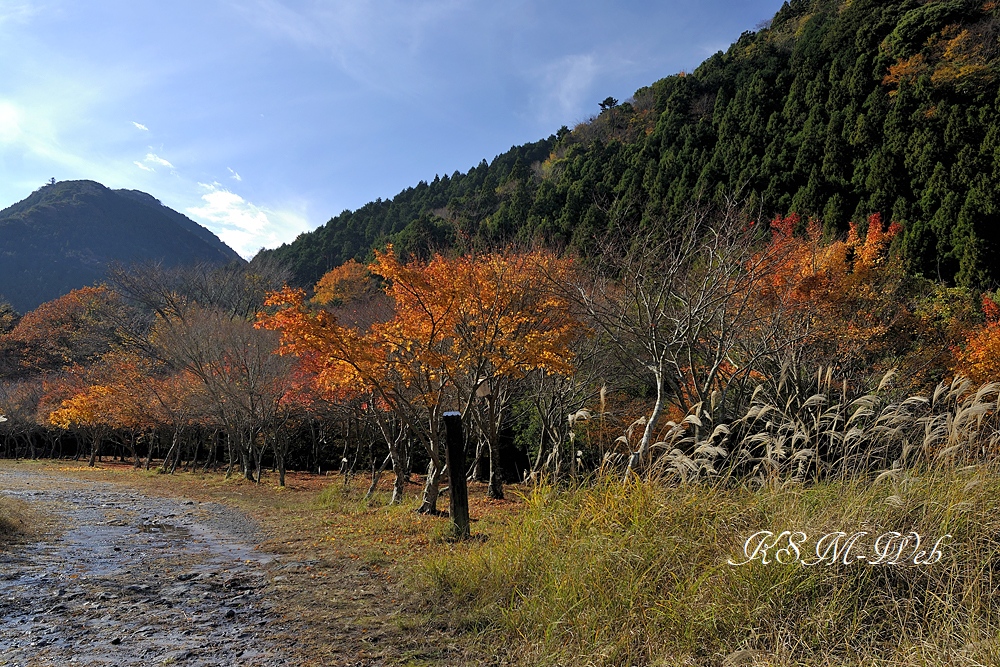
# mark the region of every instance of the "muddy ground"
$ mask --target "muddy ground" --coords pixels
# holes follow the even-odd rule
[[[405,614],[395,607],[398,584],[362,565],[316,562],[268,548],[268,533],[240,511],[216,502],[149,495],[127,485],[83,479],[76,475],[23,467],[0,467],[0,491],[26,502],[48,519],[49,530],[41,537],[0,552],[0,666],[71,665],[168,665],[348,665],[360,667],[395,664],[450,664],[453,652],[420,628],[406,628]]]

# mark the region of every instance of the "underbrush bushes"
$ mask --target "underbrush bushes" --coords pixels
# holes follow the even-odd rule
[[[1000,580],[1000,480],[996,466],[941,470],[922,469],[865,479],[750,489],[604,480],[569,492],[540,487],[526,499],[526,510],[483,543],[463,544],[425,562],[419,580],[428,596],[452,601],[455,622],[480,628],[491,645],[514,651],[514,663],[539,665],[812,664],[998,664],[1000,607],[994,594],[995,576]],[[852,552],[872,558],[872,537],[889,531],[918,532],[929,552],[937,538],[949,533],[937,562],[925,564],[870,565],[851,556],[848,563],[803,565],[801,561],[816,560],[816,539],[831,531],[866,532]],[[746,539],[760,530],[805,532],[801,559],[783,564],[771,559],[764,565],[759,557],[744,565]]]

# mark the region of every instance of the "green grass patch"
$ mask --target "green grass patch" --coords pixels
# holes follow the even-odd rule
[[[994,592],[994,573],[1000,572],[1000,477],[994,468],[970,468],[957,471],[910,473],[904,476],[756,490],[606,481],[570,492],[540,488],[527,497],[525,510],[511,522],[491,526],[492,538],[429,554],[419,569],[418,583],[429,600],[448,605],[456,625],[477,630],[498,655],[515,651],[514,662],[527,665],[874,665],[1000,664],[1000,602]],[[832,531],[868,531],[858,545],[870,544],[872,536],[891,531],[920,533],[928,550],[940,535],[952,534],[941,561],[928,565],[870,565],[863,561],[848,564],[754,563],[735,567],[727,562],[744,560],[744,542],[753,532],[764,530],[806,532],[802,558],[815,559],[815,538]],[[870,546],[853,551],[874,557]]]

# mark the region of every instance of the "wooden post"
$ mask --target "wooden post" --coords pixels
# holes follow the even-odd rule
[[[443,416],[446,432],[445,444],[446,448],[446,462],[449,473],[449,509],[455,537],[461,540],[468,539],[470,534],[468,496],[467,483],[465,473],[465,464],[464,440],[460,412],[445,412]]]

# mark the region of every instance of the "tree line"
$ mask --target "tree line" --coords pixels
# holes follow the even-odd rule
[[[996,386],[972,384],[995,379],[1000,309],[992,296],[909,274],[898,248],[903,228],[874,215],[839,238],[829,239],[820,220],[791,214],[767,220],[735,206],[690,210],[659,233],[637,238],[621,232],[605,236],[598,257],[512,246],[474,253],[440,252],[409,259],[389,244],[367,264],[350,261],[324,275],[309,292],[288,286],[289,272],[264,257],[244,266],[167,269],[152,265],[114,268],[108,283],[73,291],[22,316],[1,308],[0,451],[6,456],[116,457],[163,470],[221,467],[254,481],[273,468],[281,485],[287,469],[371,471],[371,494],[385,470],[395,474],[391,502],[401,502],[407,481],[422,474],[422,512],[436,513],[444,470],[441,414],[456,409],[467,425],[468,476],[484,479],[490,497],[503,498],[503,484],[531,479],[578,479],[593,473],[664,475],[681,480],[810,478],[901,463],[913,457],[984,457],[969,429],[992,441]]]

